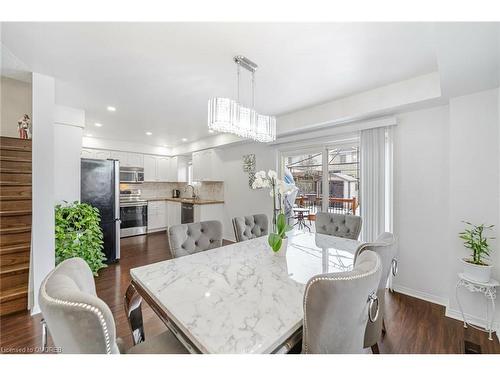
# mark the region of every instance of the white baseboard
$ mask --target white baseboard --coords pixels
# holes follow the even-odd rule
[[[448,303],[448,299],[443,297],[437,296],[424,292],[416,290],[403,286],[393,283],[392,289],[400,293],[436,304],[438,304],[447,307]]]

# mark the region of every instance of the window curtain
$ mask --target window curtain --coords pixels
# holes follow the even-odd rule
[[[392,133],[393,127],[386,127],[374,128],[361,131],[360,142],[360,168],[361,172],[360,187],[360,206],[361,216],[363,220],[361,238],[364,241],[375,241],[379,235],[386,231],[392,232]]]

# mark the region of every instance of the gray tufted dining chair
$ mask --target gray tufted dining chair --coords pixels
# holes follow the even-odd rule
[[[125,352],[121,340],[116,338],[116,331],[114,319],[111,311],[107,304],[97,296],[92,272],[86,262],[80,258],[71,258],[60,263],[42,282],[39,293],[39,301],[44,320],[51,334],[55,346],[61,348],[62,353],[83,354],[118,354]],[[127,353],[147,354],[160,353],[182,354],[188,352],[185,348],[169,330],[133,347]]]
[[[259,237],[268,235],[269,232],[268,227],[268,219],[267,215],[263,214],[257,214],[243,217],[234,217],[232,220],[236,241],[239,242],[248,240]]]
[[[357,240],[361,230],[362,221],[361,217],[353,215],[339,214],[322,212],[318,212],[316,216],[316,233],[325,234],[350,239]]]
[[[168,240],[173,259],[176,258],[215,248],[222,246],[222,225],[220,221],[205,221],[201,222],[175,225],[168,228]]]
[[[304,314],[302,352],[306,354],[335,354],[362,353],[365,330],[368,320],[376,321],[378,317],[378,306],[376,292],[380,280],[382,268],[379,256],[371,251],[365,251],[357,258],[353,271],[317,275],[310,279],[306,286],[304,297]]]
[[[357,256],[361,256],[364,252],[369,251],[377,253],[381,259],[382,269],[382,274],[377,292],[380,308],[379,319],[374,322],[368,322],[366,329],[364,341],[364,347],[372,349],[373,353],[378,354],[379,352],[378,342],[382,335],[383,330],[385,330],[384,318],[385,300],[385,291],[390,273],[395,274],[394,264],[397,251],[397,245],[395,236],[391,233],[383,232],[374,243],[369,243],[362,246],[358,252]]]

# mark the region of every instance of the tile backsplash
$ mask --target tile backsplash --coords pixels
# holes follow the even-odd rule
[[[145,182],[139,185],[125,184],[120,184],[120,190],[133,189],[140,189],[142,198],[147,199],[155,198],[172,197],[172,191],[176,189],[180,190],[181,197],[191,197],[191,188],[186,189],[188,183],[160,182]],[[224,200],[224,187],[223,182],[193,182],[195,193],[200,199],[220,200]]]
[[[219,200],[224,200],[224,182],[193,182],[193,186],[195,187],[195,194],[202,199]],[[190,187],[188,193],[190,195]],[[182,195],[182,189],[181,192]]]

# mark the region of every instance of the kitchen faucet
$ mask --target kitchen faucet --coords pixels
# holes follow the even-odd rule
[[[188,187],[191,187],[192,189],[192,198],[195,199],[196,199],[195,189],[193,185],[188,184],[184,189],[184,192],[187,192]]]

